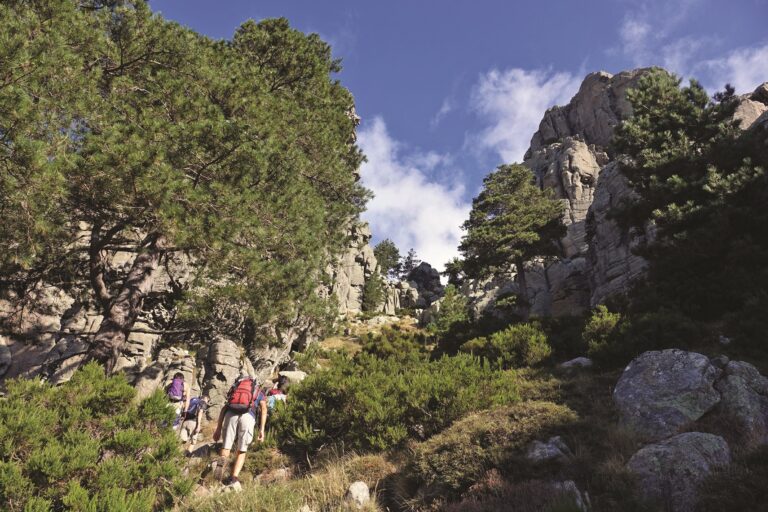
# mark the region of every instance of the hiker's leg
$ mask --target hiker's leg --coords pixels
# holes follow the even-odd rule
[[[231,476],[237,478],[242,470],[246,456],[246,452],[238,451],[233,466]]]

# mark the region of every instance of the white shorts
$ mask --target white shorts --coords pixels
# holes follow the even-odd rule
[[[246,452],[254,437],[255,417],[249,413],[236,414],[230,411],[226,411],[222,427],[223,435],[223,448],[230,451],[234,445],[239,452]]]
[[[188,419],[183,421],[180,427],[180,433],[179,431],[180,440],[185,443],[192,439],[197,423],[195,419]]]

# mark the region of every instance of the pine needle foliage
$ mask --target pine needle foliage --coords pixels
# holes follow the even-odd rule
[[[137,404],[134,391],[122,375],[106,378],[98,365],[91,363],[76,372],[71,380],[58,388],[35,380],[20,379],[7,382],[7,395],[0,403],[0,501],[9,512],[28,510],[62,510],[85,511],[117,510],[140,512],[166,509],[173,505],[176,498],[190,492],[193,482],[181,477],[183,461],[176,434],[168,427],[174,416],[163,393],[159,392]]]

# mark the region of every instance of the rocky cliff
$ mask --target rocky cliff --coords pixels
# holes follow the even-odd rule
[[[586,77],[577,93],[566,106],[554,106],[545,113],[526,153],[523,164],[531,169],[540,187],[551,189],[564,204],[564,219],[567,229],[566,235],[560,240],[561,256],[554,261],[531,263],[528,275],[528,294],[532,303],[531,313],[540,316],[579,314],[615,295],[626,292],[633,280],[644,273],[646,261],[634,250],[654,237],[653,225],[649,223],[642,229],[624,229],[609,216],[612,210],[632,197],[632,192],[619,168],[618,156],[611,153],[610,143],[615,127],[633,112],[625,94],[649,69],[638,69],[612,75],[605,72],[592,73]],[[513,273],[490,281],[467,283],[464,288],[476,315],[494,311],[493,304],[497,298],[517,292],[518,286]],[[735,116],[743,130],[749,128],[768,110],[768,85],[764,84],[752,93],[741,97]]]

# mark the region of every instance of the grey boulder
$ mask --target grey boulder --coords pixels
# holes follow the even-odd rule
[[[649,351],[635,358],[625,369],[614,390],[613,399],[619,412],[621,424],[635,431],[646,441],[655,441],[670,437],[700,418],[720,401],[720,394],[713,386],[721,371],[713,365],[705,355],[674,349],[660,351]]]
[[[673,512],[689,512],[694,510],[698,498],[697,488],[701,482],[717,468],[729,464],[731,460],[731,453],[728,445],[722,437],[707,433],[690,432],[680,434],[659,443],[646,446],[633,455],[626,466],[638,478],[640,496]]]

